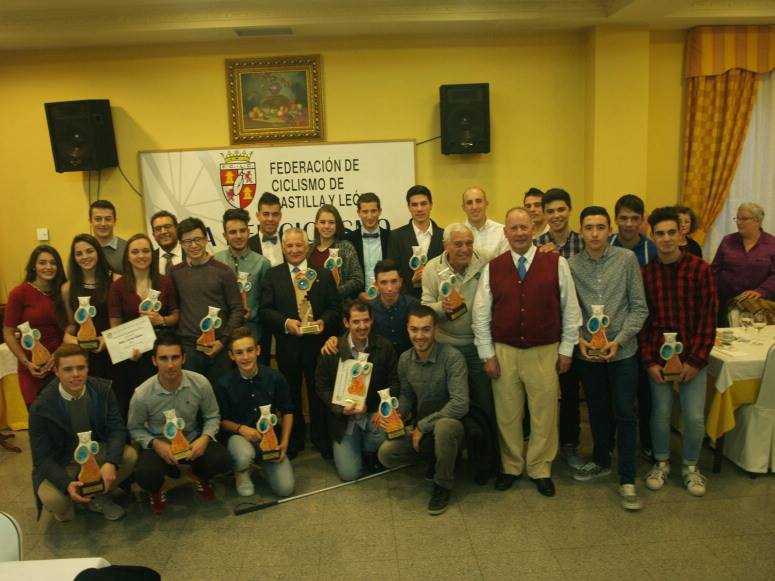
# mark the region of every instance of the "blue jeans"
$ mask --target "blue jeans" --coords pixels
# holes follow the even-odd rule
[[[285,497],[289,496],[293,493],[295,486],[295,479],[293,469],[289,460],[286,456],[281,462],[264,461],[258,460],[272,491],[278,496]],[[248,469],[255,460],[258,449],[258,444],[249,441],[240,435],[235,434],[230,437],[227,447],[234,464],[234,470],[240,472]]]
[[[372,419],[375,414],[368,414],[365,431],[357,424],[352,424],[352,431],[348,428],[343,435],[340,442],[333,441],[333,451],[335,467],[340,478],[344,481],[350,481],[355,480],[363,474],[363,453],[375,454],[386,437],[384,431],[373,426]]]
[[[682,456],[684,465],[697,465],[705,430],[705,422],[704,413],[706,390],[706,368],[702,368],[691,381],[680,384],[680,398],[683,427]],[[668,461],[670,457],[670,423],[673,400],[673,394],[672,383],[657,384],[650,379],[652,398],[651,430],[654,456],[657,461]]]
[[[611,467],[611,432],[610,411],[613,407],[616,425],[618,452],[618,470],[621,484],[634,484],[636,468],[636,442],[637,424],[635,411],[638,387],[638,367],[636,355],[625,359],[609,362],[594,362],[581,359],[574,359],[574,367],[584,387],[594,445],[593,460],[600,466]]]

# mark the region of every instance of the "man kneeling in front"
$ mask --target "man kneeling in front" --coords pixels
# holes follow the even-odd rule
[[[407,326],[409,336],[413,347],[402,354],[397,365],[401,388],[399,402],[399,415],[406,421],[413,421],[415,425],[404,438],[383,442],[378,453],[380,462],[387,467],[393,467],[416,460],[418,454],[424,458],[434,458],[428,472],[434,483],[433,492],[428,505],[428,512],[432,515],[441,514],[447,509],[453,485],[455,463],[464,439],[464,429],[461,420],[468,412],[469,400],[466,363],[462,354],[450,345],[436,342],[437,317],[435,311],[428,306],[420,305],[410,311]]]
[[[210,382],[204,375],[183,369],[185,357],[181,338],[171,332],[159,334],[154,344],[152,360],[159,372],[139,386],[131,400],[128,417],[128,427],[132,440],[142,448],[137,467],[136,479],[139,486],[149,493],[152,512],[158,515],[164,512],[167,502],[163,487],[165,476],[180,477],[179,464],[186,463],[191,465],[191,476],[201,497],[206,500],[214,499],[214,491],[210,479],[216,475],[231,471],[231,459],[226,449],[215,440],[220,424],[219,408]]]
[[[93,512],[102,513],[107,520],[118,520],[125,515],[125,510],[111,499],[110,491],[131,474],[137,460],[137,452],[131,447],[126,445],[127,433],[117,401],[108,380],[88,376],[88,356],[78,345],[64,344],[53,353],[55,378],[44,388],[30,409],[29,426],[30,444],[33,462],[33,481],[39,515],[42,507],[53,514],[57,521],[68,521],[74,518],[74,503],[84,504]],[[84,462],[97,447],[96,457],[102,488],[101,492],[89,495],[83,486],[95,484],[78,481],[79,467],[74,455],[79,445],[79,435],[88,435]]]

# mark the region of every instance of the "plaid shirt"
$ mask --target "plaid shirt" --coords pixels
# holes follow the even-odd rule
[[[569,259],[578,254],[581,253],[584,248],[584,243],[580,234],[574,231],[570,231],[569,235],[565,243],[561,246],[557,245],[558,246],[557,250],[562,257]],[[537,238],[535,244],[540,247],[551,242],[556,244],[552,232],[549,231]]]
[[[715,339],[717,308],[715,281],[709,263],[688,253],[683,253],[675,263],[665,264],[658,259],[647,264],[641,269],[650,314],[639,336],[642,360],[646,367],[664,363],[659,356],[659,349],[664,341],[663,332],[678,332],[677,340],[685,347],[679,358],[697,368],[706,366]]]

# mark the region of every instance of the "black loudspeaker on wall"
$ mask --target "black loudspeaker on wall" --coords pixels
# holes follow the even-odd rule
[[[489,85],[485,83],[467,84],[440,85],[441,147],[444,154],[490,153]]]
[[[116,146],[109,100],[83,100],[63,102],[46,103],[45,108],[56,172],[82,171],[97,170],[118,165]]]

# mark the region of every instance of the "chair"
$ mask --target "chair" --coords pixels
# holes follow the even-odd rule
[[[0,511],[0,562],[22,561],[22,535],[21,530],[17,522],[10,514]]]
[[[765,364],[759,393],[755,403],[739,407],[735,413],[736,426],[732,431],[726,434],[723,453],[731,461],[750,473],[766,473],[775,467],[775,344],[769,349]]]

